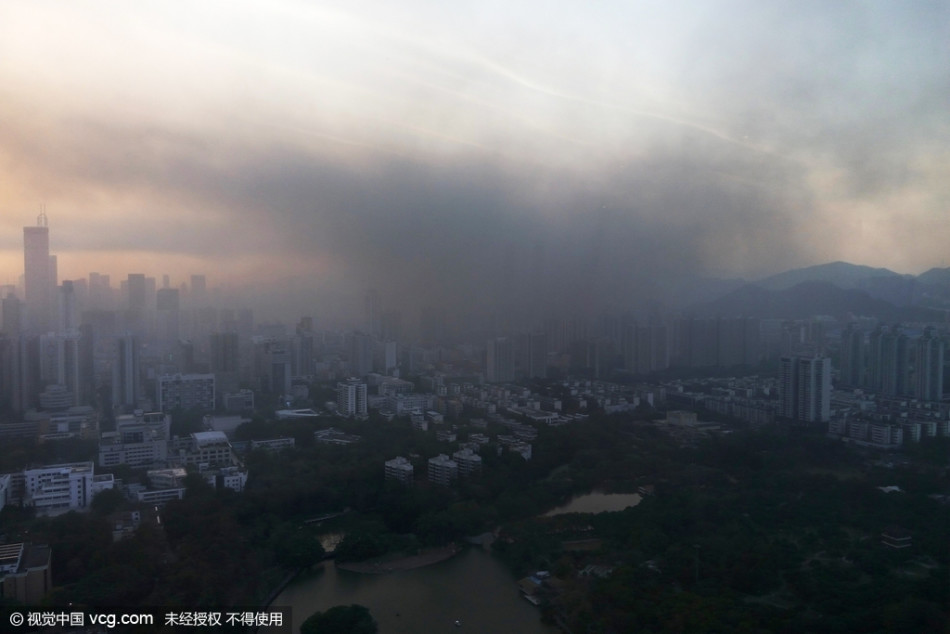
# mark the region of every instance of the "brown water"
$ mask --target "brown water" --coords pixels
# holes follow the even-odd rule
[[[293,610],[293,632],[298,632],[301,623],[315,611],[323,611],[336,605],[360,604],[366,606],[378,623],[380,634],[497,633],[554,634],[558,629],[540,623],[540,610],[521,597],[514,577],[502,564],[480,548],[471,548],[448,560],[422,568],[380,575],[367,575],[339,570],[329,561],[309,576],[296,580],[273,602],[274,606],[290,606]]]
[[[592,492],[572,499],[569,503],[545,513],[547,517],[570,513],[594,513],[620,511],[640,503],[642,497],[638,494],[609,494],[597,492]]]

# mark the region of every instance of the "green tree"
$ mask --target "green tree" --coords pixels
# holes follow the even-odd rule
[[[98,493],[93,499],[91,503],[91,510],[100,515],[106,516],[114,512],[124,503],[125,499],[123,493],[118,489],[110,489]]]
[[[271,545],[277,561],[281,566],[288,568],[310,567],[323,559],[325,552],[317,536],[305,527],[295,527],[291,524],[282,524],[274,533],[271,540]]]
[[[306,619],[300,629],[301,634],[374,634],[378,633],[378,627],[369,610],[365,606],[354,604],[347,606],[336,606],[324,612],[316,612]]]

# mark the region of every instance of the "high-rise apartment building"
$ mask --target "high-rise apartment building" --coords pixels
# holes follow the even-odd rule
[[[935,335],[929,327],[916,342],[916,361],[915,365],[916,373],[916,385],[915,394],[917,398],[923,401],[939,402],[942,398],[944,351],[944,341]]]
[[[189,296],[190,300],[189,305],[194,308],[200,307],[204,307],[207,302],[207,281],[205,275],[197,274],[191,276],[190,280],[191,282]]]
[[[78,330],[67,334],[50,334],[39,336],[39,351],[40,375],[41,383],[46,386],[54,385],[61,386],[70,399],[69,406],[80,404],[78,400],[81,391],[80,338]]]
[[[118,408],[133,409],[137,406],[141,393],[139,386],[139,368],[137,344],[136,338],[130,334],[117,339],[116,357],[113,366],[113,405]]]
[[[373,371],[373,339],[367,334],[358,331],[351,334],[349,340],[349,358],[351,371],[358,377],[363,377]]]
[[[157,385],[157,395],[158,409],[163,412],[168,412],[176,410],[186,410],[199,409],[203,411],[212,411],[215,406],[215,374],[176,374],[174,375],[164,375],[159,377]]]
[[[522,362],[524,375],[528,378],[543,378],[547,376],[548,356],[548,339],[546,334],[542,332],[534,332],[526,335],[525,342],[527,345]]]
[[[351,379],[345,382],[341,382],[337,384],[337,402],[339,415],[346,416],[365,417],[368,413],[367,386],[366,384],[356,379]]]
[[[489,382],[511,382],[514,378],[514,353],[512,339],[502,337],[489,340],[487,343],[486,358],[486,380]]]
[[[158,319],[158,334],[167,342],[178,341],[181,331],[181,324],[180,299],[178,289],[166,288],[156,290],[156,307]]]
[[[908,339],[898,325],[893,327],[881,327],[872,332],[869,338],[866,381],[868,390],[890,397],[908,395],[910,391],[909,372],[910,367]]]
[[[828,422],[830,418],[831,374],[831,364],[828,357],[786,356],[781,359],[780,370],[781,414],[791,420],[804,423]]]
[[[849,324],[843,331],[841,337],[839,372],[839,380],[842,385],[850,387],[857,387],[865,385],[865,350],[864,333],[853,324]]]
[[[210,364],[212,372],[217,373],[238,373],[240,369],[240,351],[238,334],[234,332],[223,332],[210,334]]]

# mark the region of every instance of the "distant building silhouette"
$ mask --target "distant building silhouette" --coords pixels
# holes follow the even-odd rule
[[[45,213],[38,217],[37,226],[24,227],[24,290],[26,306],[28,316],[27,327],[30,332],[38,334],[46,333],[52,328],[54,278],[49,250],[49,230]]]

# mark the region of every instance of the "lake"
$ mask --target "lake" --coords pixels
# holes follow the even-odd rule
[[[362,574],[339,570],[329,561],[307,576],[298,578],[273,601],[273,606],[290,606],[293,610],[293,632],[297,633],[302,622],[315,611],[323,611],[337,605],[361,604],[367,607],[378,622],[380,634],[515,632],[530,634],[555,634],[558,628],[540,623],[540,610],[522,598],[512,573],[482,548],[473,547],[448,560],[422,568],[379,575]],[[457,619],[461,626],[454,626]]]
[[[324,611],[336,605],[360,604],[368,608],[378,623],[380,634],[455,632],[516,632],[530,634],[552,634],[558,632],[557,628],[540,623],[540,610],[521,597],[515,579],[504,565],[481,548],[473,547],[448,560],[418,569],[378,575],[355,573],[337,569],[330,560],[306,576],[300,577],[279,595],[272,605],[292,607],[293,613],[293,632],[298,632],[303,621],[315,611]],[[609,494],[595,491],[572,499],[568,504],[549,511],[546,517],[567,513],[596,513],[622,510],[636,505],[642,500],[639,494]],[[334,533],[332,541],[339,541],[340,535]]]

